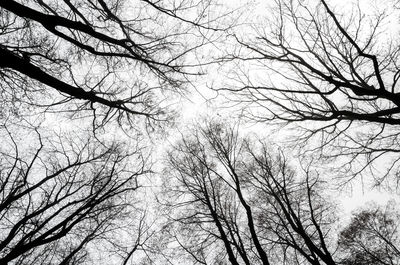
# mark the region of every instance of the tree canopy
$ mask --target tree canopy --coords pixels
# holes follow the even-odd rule
[[[100,264],[126,265],[135,264],[192,264],[383,265],[394,265],[400,263],[399,201],[400,49],[400,1],[375,2],[371,1],[285,0],[261,1],[175,0],[1,0],[0,6],[0,264],[18,265],[39,264],[45,265]],[[342,203],[353,203],[344,199],[352,188],[377,191],[391,199],[367,203],[350,213],[345,211]]]
[[[390,3],[380,6],[359,2],[345,5],[323,0],[321,1],[274,1],[270,17],[261,23],[255,23],[249,26],[246,31],[236,33],[233,38],[237,44],[225,56],[227,60],[235,60],[242,69],[238,71],[229,71],[232,80],[218,90],[228,91],[231,99],[243,105],[245,115],[254,121],[267,124],[293,124],[298,135],[294,142],[304,150],[309,150],[323,161],[338,165],[339,175],[346,177],[345,182],[363,173],[374,176],[374,184],[379,185],[387,179],[398,175],[398,146],[399,100],[399,69],[398,10]]]

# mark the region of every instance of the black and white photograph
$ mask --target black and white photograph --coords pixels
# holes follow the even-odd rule
[[[58,0],[0,0],[0,265],[360,265],[400,265],[400,0]]]

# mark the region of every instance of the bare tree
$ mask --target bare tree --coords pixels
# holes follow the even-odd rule
[[[93,256],[89,254],[103,245],[105,250],[109,244],[110,255],[118,242],[115,236],[129,218],[136,215],[132,208],[135,203],[134,193],[138,187],[138,177],[150,172],[140,150],[132,150],[128,153],[117,145],[107,148],[91,140],[83,140],[76,136],[67,142],[65,137],[60,137],[59,141],[42,136],[37,129],[36,134],[36,143],[28,147],[6,127],[1,127],[3,143],[1,147],[0,158],[1,164],[0,175],[0,264],[83,264],[89,262]],[[144,226],[140,223],[131,226],[131,235],[137,235],[137,240],[130,238],[126,239],[125,246],[136,241],[130,252],[135,251],[147,236],[142,230]],[[28,132],[25,136],[29,139],[32,135]],[[123,256],[127,260],[132,254]],[[23,135],[20,129],[19,134]]]
[[[193,134],[184,135],[168,156],[170,174],[167,183],[169,202],[166,207],[171,217],[171,231],[179,245],[187,254],[187,258],[192,260],[193,264],[275,264],[336,264],[333,254],[334,242],[330,229],[335,220],[332,210],[335,209],[319,194],[320,182],[307,171],[305,179],[297,176],[283,156],[273,155],[265,143],[240,137],[237,132],[237,127],[228,127],[212,122],[206,122],[205,126],[196,125]],[[174,176],[172,181],[170,175]]]
[[[168,109],[171,99],[169,94],[182,92],[191,76],[201,74],[198,60],[186,61],[187,56],[196,57],[196,52],[214,38],[208,33],[218,31],[218,11],[211,9],[212,1],[150,1],[146,0],[114,1],[102,1],[7,0],[0,2],[0,133],[7,139],[0,143],[1,172],[0,203],[0,264],[71,264],[94,263],[93,256],[100,256],[97,262],[120,261],[123,265],[146,260],[151,250],[150,242],[154,232],[142,209],[134,207],[138,187],[137,178],[148,173],[151,166],[147,153],[142,148],[143,127],[137,121],[153,126],[159,121],[169,121],[173,112]],[[19,143],[15,132],[8,132],[10,122],[18,125],[20,131],[31,130],[31,134],[37,134],[37,139]],[[137,144],[129,151],[115,131],[116,127],[120,129],[137,129],[138,135],[131,131],[125,135]],[[80,123],[72,138],[66,136],[75,129],[72,121],[63,128],[59,124],[65,112],[68,118],[79,119]],[[62,131],[56,136],[43,136],[43,132]],[[110,130],[97,131],[111,122]],[[32,147],[34,140],[38,141],[37,148]],[[89,125],[93,131],[85,131]],[[139,250],[144,252],[137,257]]]
[[[238,47],[226,58],[237,59],[239,64],[251,70],[241,69],[232,80],[238,81],[222,89],[236,92],[239,96],[237,100],[246,105],[245,113],[255,121],[272,121],[292,124],[296,131],[296,144],[314,152],[325,160],[345,156],[349,158],[340,164],[341,174],[346,176],[346,181],[367,170],[375,174],[375,184],[380,184],[389,174],[398,180],[399,156],[398,131],[400,108],[399,87],[398,82],[400,75],[399,69],[398,16],[392,6],[386,9],[378,6],[371,6],[367,15],[364,1],[351,6],[334,6],[334,1],[277,1],[268,13],[270,18],[260,24],[255,24],[247,30],[245,35],[238,32],[234,37]]]
[[[0,84],[3,90],[1,100],[8,106],[18,104],[15,108],[17,112],[23,113],[21,106],[35,112],[42,107],[47,111],[71,112],[75,117],[90,116],[97,118],[93,124],[99,126],[111,120],[123,124],[131,122],[134,117],[145,117],[147,121],[167,120],[165,97],[164,92],[181,90],[189,75],[199,73],[191,69],[197,64],[184,62],[185,56],[195,51],[207,42],[204,37],[207,30],[217,23],[211,12],[205,13],[211,1],[182,1],[178,3],[170,4],[157,1],[68,1],[21,1],[7,0],[1,2],[0,49],[1,60],[0,65]]]
[[[370,264],[397,264],[400,262],[399,237],[399,214],[395,201],[389,201],[385,208],[378,207],[377,205],[372,205],[353,214],[350,224],[340,233],[339,242],[339,250],[344,254],[340,264],[351,264],[355,265]]]

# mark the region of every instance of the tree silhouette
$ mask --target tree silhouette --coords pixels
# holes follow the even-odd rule
[[[58,139],[43,138],[37,129],[35,147],[25,148],[7,127],[3,127],[1,132],[4,140],[0,155],[1,162],[0,205],[0,264],[29,264],[73,264],[82,263],[87,257],[87,246],[94,242],[100,243],[105,240],[113,240],[112,233],[115,233],[127,215],[132,213],[130,207],[134,204],[133,195],[138,187],[137,178],[148,172],[140,150],[131,150],[129,154],[117,145],[107,148],[89,139],[80,139],[76,137],[67,142],[65,136]]]
[[[192,56],[202,47],[212,40],[207,31],[218,31],[218,15],[212,11],[205,13],[212,5],[211,1],[103,1],[41,1],[37,0],[25,1],[6,0],[0,2],[0,105],[0,132],[5,138],[0,144],[1,155],[0,224],[0,264],[70,264],[97,263],[92,257],[99,256],[100,262],[112,261],[126,264],[143,260],[135,254],[140,250],[149,250],[152,227],[147,222],[146,210],[136,206],[138,185],[137,178],[150,172],[151,163],[143,138],[150,134],[149,127],[161,124],[162,130],[174,113],[168,109],[171,94],[183,91],[191,75],[200,75],[197,61],[186,61],[185,56]],[[28,139],[20,144],[18,132],[30,131]],[[126,142],[124,136],[133,142],[132,151]],[[126,134],[119,138],[121,130]]]
[[[398,64],[399,57],[398,38],[390,38],[392,30],[390,20],[395,21],[399,15],[393,11],[374,6],[368,14],[364,13],[360,3],[354,5],[351,12],[339,10],[340,7],[334,8],[334,4],[324,0],[318,1],[275,1],[275,5],[270,19],[259,27],[255,23],[247,32],[247,36],[238,32],[235,36],[238,47],[226,58],[236,60],[250,68],[250,72],[238,71],[235,80],[239,80],[239,84],[229,85],[222,89],[232,91],[239,97],[235,99],[245,105],[244,114],[256,121],[263,122],[270,121],[293,125],[297,131],[296,143],[303,149],[312,151],[324,161],[341,161],[330,159],[349,157],[336,169],[341,169],[340,174],[346,176],[345,182],[363,172],[375,174],[375,184],[380,185],[388,175],[394,176],[398,170],[398,131],[400,107],[398,80],[400,76]],[[386,165],[376,171],[377,164]],[[314,143],[320,143],[317,148]]]
[[[340,233],[339,240],[339,249],[345,254],[340,264],[355,264],[359,265],[364,264],[396,264],[400,261],[399,240],[399,214],[394,201],[390,201],[384,209],[375,205],[371,205],[367,208],[353,214],[350,224]]]
[[[342,4],[324,0],[277,0],[267,2],[268,19],[259,21],[260,10],[221,13],[221,3],[210,0],[182,0],[164,1],[142,0],[0,0],[0,264],[204,264],[263,265],[278,264],[303,265],[398,264],[400,254],[398,244],[398,212],[392,201],[386,208],[371,206],[354,213],[349,224],[340,229],[338,208],[330,197],[329,187],[337,187],[336,176],[342,177],[341,185],[361,175],[372,177],[373,185],[390,184],[390,188],[398,189],[400,93],[399,45],[394,24],[398,23],[398,0],[389,10],[377,6],[366,12],[362,2],[355,4],[351,12],[339,10]],[[152,171],[153,162],[163,158],[160,134],[153,134],[154,129],[167,134],[174,122],[175,112],[169,106],[190,86],[203,88],[203,82],[191,83],[207,71],[212,72],[203,80],[207,82],[215,76],[222,86],[210,85],[218,92],[228,96],[228,104],[239,106],[240,116],[260,125],[281,129],[285,126],[295,130],[280,144],[281,149],[253,134],[243,135],[240,122],[223,123],[209,117],[195,124],[179,135],[171,134],[172,144],[166,153],[164,165],[158,164],[154,168],[165,168],[159,176]],[[228,74],[225,78],[212,67],[228,68]],[[287,149],[299,160],[287,159]]]
[[[22,3],[12,0],[1,1],[0,7],[2,20],[0,38],[0,73],[2,88],[6,92],[2,98],[7,104],[24,103],[24,107],[34,106],[33,110],[37,111],[38,107],[44,107],[44,111],[71,112],[75,117],[91,115],[95,117],[97,127],[113,119],[121,124],[133,122],[134,117],[145,117],[146,121],[167,120],[165,108],[163,93],[169,91],[179,91],[189,75],[198,73],[190,70],[195,64],[184,63],[184,56],[205,44],[204,36],[198,37],[194,33],[198,27],[205,29],[212,26],[208,16],[191,16],[192,20],[185,19],[185,15],[199,11],[199,4],[195,1],[172,5],[149,1],[33,1]],[[211,4],[203,3],[203,11]],[[186,38],[190,34],[193,42]],[[65,105],[66,101],[74,103]]]
[[[196,125],[193,133],[184,135],[168,156],[169,166],[168,172],[175,178],[168,178],[167,196],[169,199],[166,207],[171,218],[171,232],[193,264],[213,264],[217,263],[244,264],[271,264],[275,263],[294,264],[336,264],[333,254],[333,241],[329,230],[334,221],[333,208],[319,193],[321,183],[307,171],[305,179],[299,178],[282,155],[275,157],[264,142],[239,137],[236,127],[230,127],[207,121],[203,127]]]

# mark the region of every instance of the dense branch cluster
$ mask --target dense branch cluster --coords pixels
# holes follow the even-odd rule
[[[0,264],[19,265],[41,264],[45,265],[100,264],[127,265],[133,264],[360,265],[394,265],[400,263],[400,210],[397,206],[400,169],[399,144],[400,106],[399,1],[387,1],[388,8],[374,6],[373,10],[366,10],[364,0],[353,5],[324,0],[284,0],[248,2],[237,9],[216,0],[0,0]],[[217,111],[197,122],[180,119],[177,103],[182,101],[191,86],[206,97],[217,92],[217,97],[207,102]],[[356,187],[378,188],[394,199],[382,204],[369,203],[350,214],[343,213],[341,194],[352,185]],[[230,106],[226,115],[221,102]]]
[[[124,153],[118,145],[107,148],[100,147],[91,141],[77,138],[66,143],[65,138],[53,139],[43,138],[38,130],[33,138],[28,134],[26,138],[36,142],[34,147],[20,150],[23,143],[7,128],[1,128],[9,133],[2,135],[3,145],[0,154],[1,167],[0,198],[0,221],[1,225],[0,252],[0,263],[5,264],[13,260],[16,264],[77,264],[86,261],[87,246],[94,242],[101,242],[110,233],[117,230],[125,216],[131,214],[128,205],[133,203],[134,198],[133,194],[138,187],[137,178],[141,175],[148,173],[139,151],[133,150],[129,153]],[[134,166],[130,160],[136,157],[136,161],[143,161]]]
[[[179,240],[183,249],[201,264],[216,264],[227,258],[231,264],[272,264],[276,263],[301,264],[306,261],[312,264],[336,264],[332,256],[334,244],[329,242],[330,234],[329,229],[335,219],[331,212],[333,208],[318,192],[319,185],[317,178],[310,176],[307,171],[304,179],[298,176],[290,167],[284,157],[271,155],[272,151],[262,142],[239,138],[234,128],[227,128],[220,124],[211,123],[197,130],[191,135],[185,135],[182,140],[169,155],[170,173],[175,179],[167,188],[168,197],[173,198],[168,204],[175,209],[171,219],[178,223],[178,227],[170,230]]]
[[[274,155],[273,149],[264,142],[250,137],[244,138],[239,135],[237,128],[213,122],[206,121],[191,133],[184,135],[168,155],[168,177],[165,181],[166,198],[164,203],[169,222],[166,229],[178,244],[177,251],[184,263],[191,261],[195,264],[218,264],[228,260],[230,264],[334,264],[397,264],[400,257],[398,249],[399,231],[398,210],[393,200],[383,209],[376,205],[354,213],[350,222],[338,233],[338,207],[333,204],[324,190],[329,188],[328,184],[321,182],[320,177],[309,169],[295,170],[282,154]]]
[[[182,89],[182,84],[191,70],[183,67],[185,54],[202,46],[203,42],[197,40],[196,27],[183,22],[175,15],[182,10],[190,10],[196,8],[196,3],[185,3],[170,10],[176,17],[167,12],[168,8],[149,1],[29,1],[23,3],[11,0],[0,3],[2,21],[0,37],[0,54],[2,58],[0,65],[3,92],[2,100],[5,105],[15,101],[35,106],[54,107],[69,101],[75,102],[75,106],[68,105],[61,110],[73,112],[84,110],[91,110],[95,117],[99,117],[100,125],[117,117],[119,122],[130,121],[135,117],[145,116],[149,120],[162,120],[166,118],[166,114],[161,103],[163,99],[162,91]],[[203,27],[202,17],[193,21]],[[193,41],[182,41],[190,35]]]
[[[398,224],[399,214],[395,201],[389,201],[386,207],[382,209],[376,205],[371,205],[367,208],[360,211],[355,214],[351,223],[348,227],[341,232],[339,237],[340,247],[345,254],[343,260],[343,264],[397,264],[400,260]]]
[[[395,37],[398,33],[396,20],[398,16],[392,9],[376,8],[367,15],[363,13],[362,3],[353,6],[350,14],[345,14],[328,1],[276,1],[274,13],[268,21],[268,27],[252,25],[248,30],[253,33],[245,35],[239,32],[235,35],[235,40],[238,44],[225,58],[242,62],[251,72],[243,70],[230,73],[235,81],[220,89],[232,92],[229,97],[245,106],[244,111],[253,121],[292,124],[301,136],[296,138],[296,144],[309,150],[319,150],[316,156],[331,162],[338,157],[348,156],[349,160],[342,160],[340,175],[346,176],[346,182],[351,176],[345,172],[351,172],[353,177],[370,169],[375,178],[375,184],[380,185],[387,176],[398,174],[398,130],[400,109],[399,86],[400,71],[399,66],[399,40]],[[375,162],[386,165],[378,170],[374,169]],[[348,163],[342,161],[353,161]]]
[[[194,54],[210,40],[205,38],[208,31],[217,30],[218,17],[212,12],[204,13],[213,4],[209,1],[184,1],[172,3],[140,0],[124,1],[71,1],[8,0],[0,2],[0,128],[1,140],[0,211],[0,264],[92,264],[108,262],[126,264],[141,260],[153,260],[148,254],[152,244],[149,239],[154,232],[138,197],[139,177],[145,177],[152,171],[148,145],[144,139],[155,125],[167,126],[174,113],[166,107],[173,101],[169,96],[183,91],[190,76],[200,74],[193,69],[200,63],[186,61],[186,57]],[[19,139],[18,133],[27,139]]]

